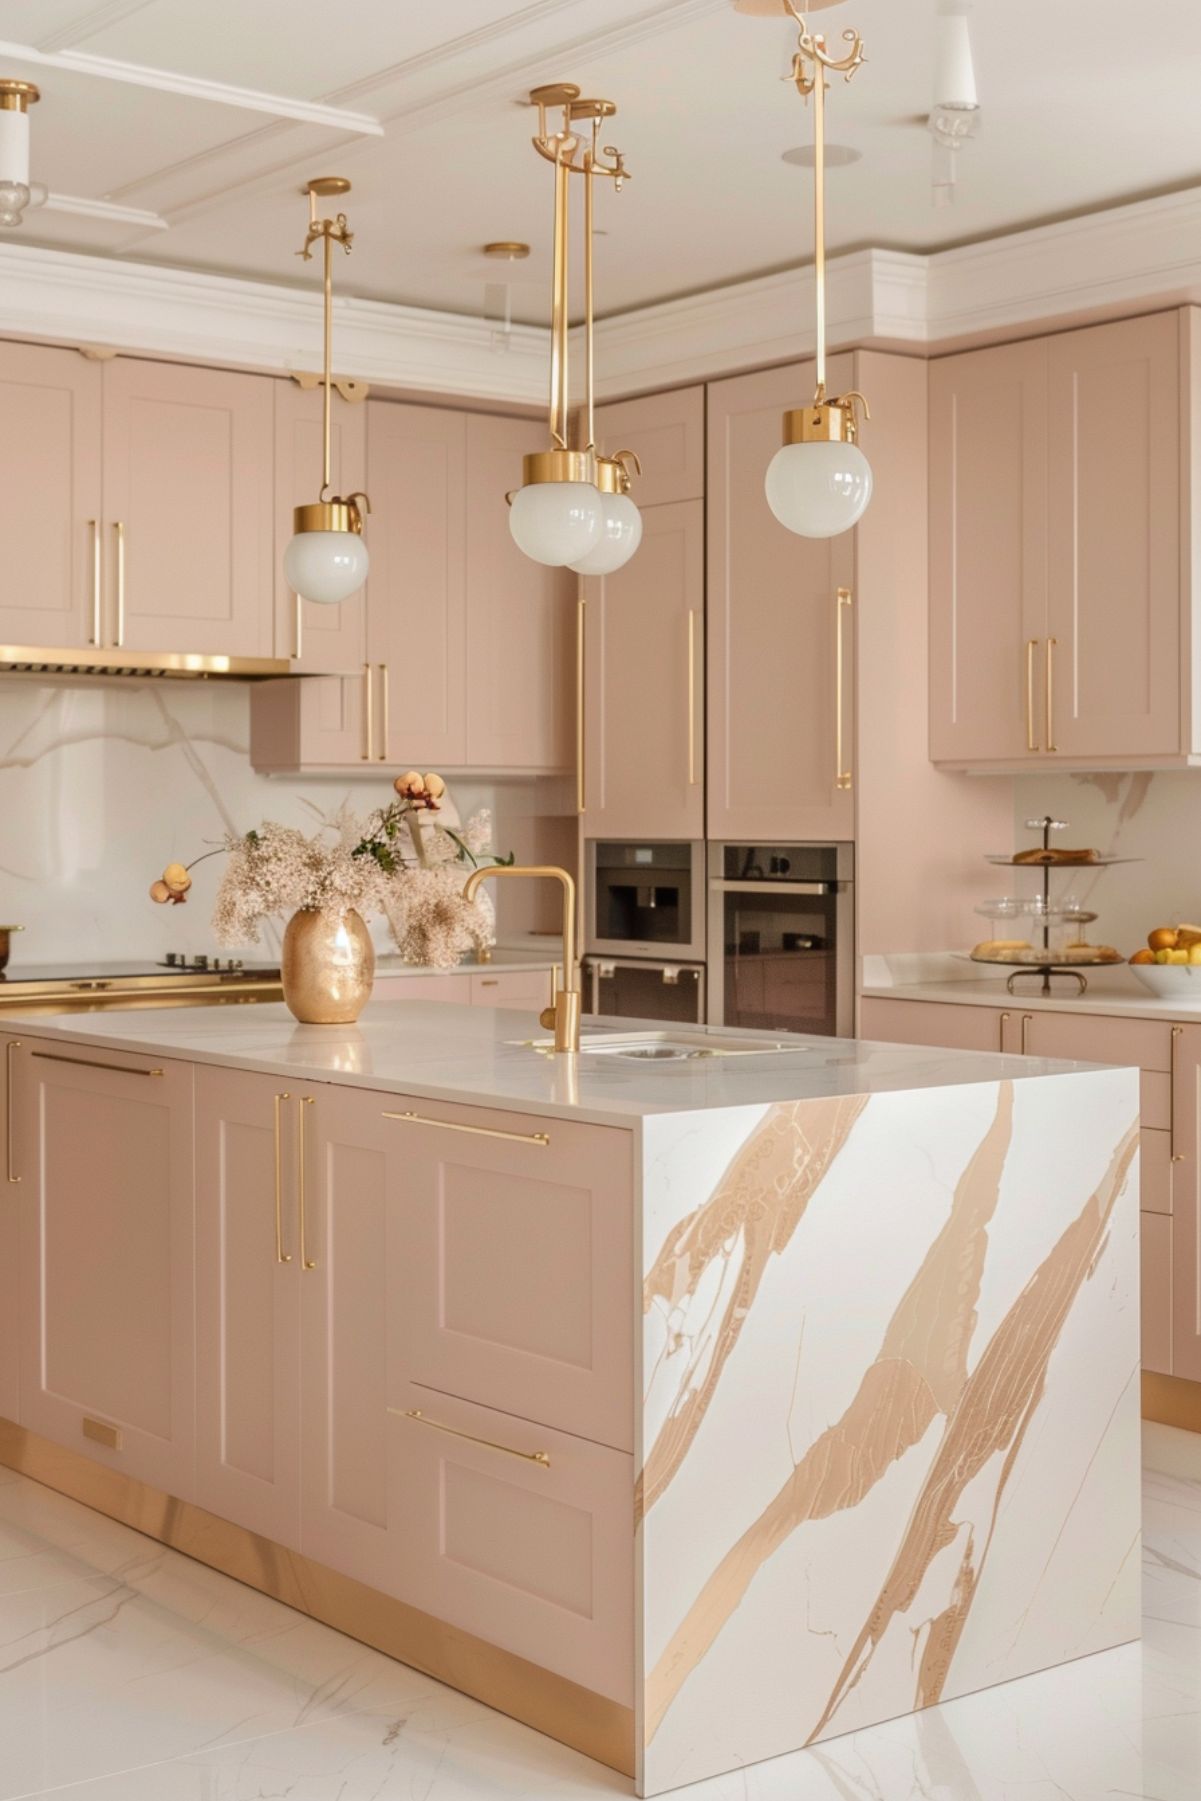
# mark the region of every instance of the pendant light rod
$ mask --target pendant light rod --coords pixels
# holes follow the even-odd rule
[[[552,441],[560,449],[567,449],[569,418],[568,261],[570,202],[570,163],[564,160],[574,148],[574,140],[568,139],[559,143],[555,162],[551,371],[550,376],[550,424]]]
[[[599,119],[593,118],[592,147],[585,154],[584,217],[585,359],[586,401],[584,427],[584,448],[595,451],[595,421],[594,388],[595,359],[594,352],[594,167]]]
[[[323,348],[323,442],[322,485],[319,498],[323,502],[331,485],[332,375],[332,314],[333,292],[332,255],[334,242],[340,243],[347,255],[352,251],[353,239],[345,213],[338,213],[334,219],[317,219],[317,199],[349,193],[351,184],[345,177],[326,177],[310,180],[303,190],[309,201],[309,221],[304,245],[297,254],[305,260],[311,260],[313,241],[320,236],[323,241],[323,289],[324,311]]]

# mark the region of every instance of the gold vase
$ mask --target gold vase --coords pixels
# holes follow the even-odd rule
[[[358,913],[352,909],[341,915],[308,909],[296,912],[287,924],[283,943],[281,971],[284,999],[290,1011],[301,1023],[338,1024],[355,1022],[370,997],[373,984],[375,957],[370,935]]]

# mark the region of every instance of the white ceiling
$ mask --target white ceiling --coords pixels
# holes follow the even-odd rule
[[[33,176],[55,191],[157,212],[171,228],[154,232],[48,210],[30,213],[13,240],[277,281],[311,283],[317,270],[296,260],[306,213],[297,189],[310,174],[345,173],[355,184],[347,205],[357,244],[336,275],[341,293],[470,313],[482,310],[484,280],[496,278],[477,253],[487,238],[527,239],[535,248],[512,295],[515,318],[546,320],[551,170],[528,145],[533,115],[517,105],[533,82],[559,77],[618,101],[619,114],[606,138],[624,149],[633,178],[619,197],[605,189],[598,200],[598,303],[605,315],[809,260],[811,176],[780,158],[810,134],[809,113],[784,80],[787,24],[740,15],[724,0],[360,0],[0,0],[0,40],[48,52],[77,51],[375,116],[385,135],[370,137],[2,55],[0,73],[36,79],[44,96],[33,114]],[[971,21],[984,129],[962,155],[957,203],[939,211],[931,205],[929,136],[916,119],[928,109],[935,0],[850,0],[814,17],[832,38],[848,23],[863,31],[869,60],[850,85],[830,90],[828,135],[862,152],[862,161],[829,175],[830,249],[872,245],[925,251],[1201,181],[1196,95],[1201,82],[1201,8],[1163,0],[975,0]]]

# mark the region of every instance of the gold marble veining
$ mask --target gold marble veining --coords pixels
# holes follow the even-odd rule
[[[691,1371],[681,1380],[679,1396],[648,1454],[636,1489],[636,1518],[640,1520],[662,1494],[681,1465],[704,1418],[771,1259],[787,1247],[813,1195],[837,1157],[867,1102],[867,1096],[775,1105],[731,1163],[710,1199],[678,1224],[644,1280],[644,1313],[661,1304],[675,1309],[693,1295],[710,1263],[738,1251],[740,1260],[729,1300],[717,1328],[703,1378],[694,1385]]]

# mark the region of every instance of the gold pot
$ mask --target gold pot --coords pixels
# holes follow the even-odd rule
[[[367,927],[354,909],[340,915],[305,909],[294,914],[287,924],[283,943],[281,970],[284,999],[290,1011],[302,1023],[339,1024],[355,1022],[372,993],[375,959],[374,950]]]

